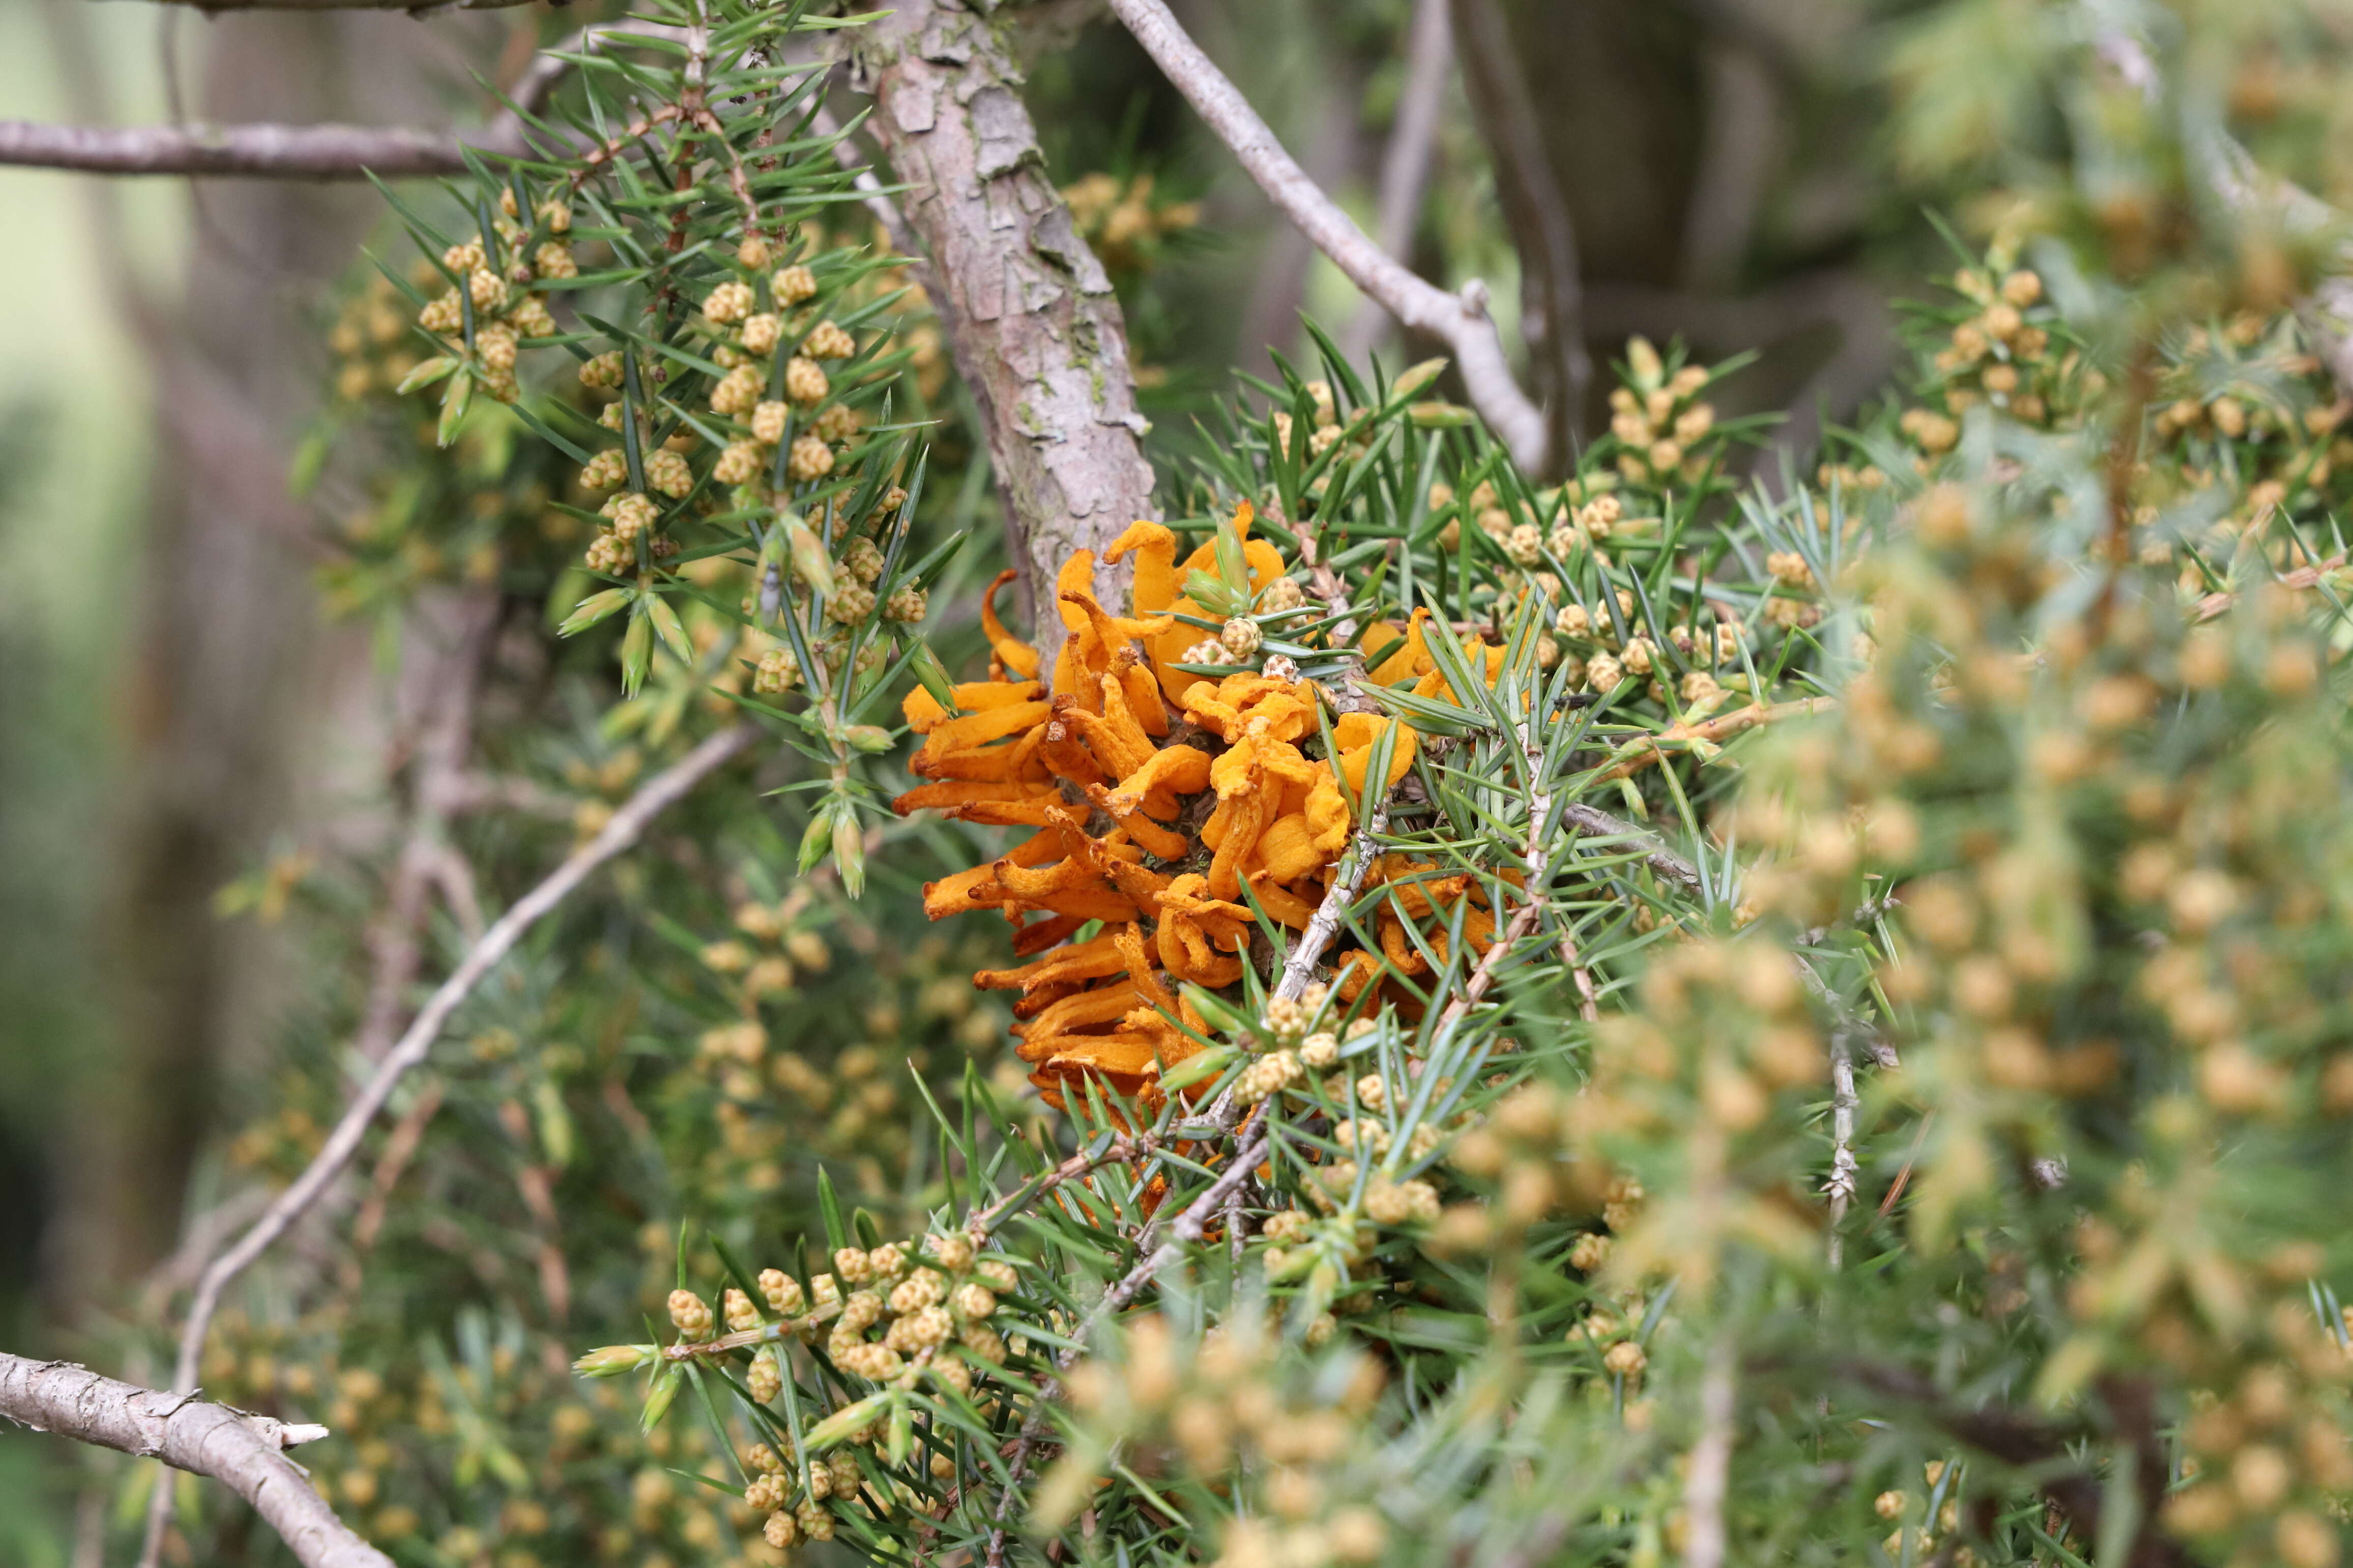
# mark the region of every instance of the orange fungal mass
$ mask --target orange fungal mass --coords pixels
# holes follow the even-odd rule
[[[994,909],[1013,927],[1017,965],[976,973],[979,988],[1016,992],[1018,1051],[1051,1104],[1090,1074],[1118,1096],[1156,1100],[1159,1074],[1195,1053],[1204,1022],[1183,998],[1184,983],[1216,992],[1240,981],[1259,911],[1296,931],[1308,924],[1351,837],[1351,798],[1362,798],[1375,758],[1386,750],[1388,769],[1374,789],[1393,788],[1412,766],[1419,737],[1400,721],[1354,711],[1324,724],[1315,684],[1246,671],[1210,680],[1175,668],[1200,631],[1181,617],[1209,618],[1179,587],[1191,573],[1218,571],[1214,541],[1178,562],[1176,534],[1158,522],[1137,521],[1103,552],[1106,562],[1134,557],[1131,614],[1116,615],[1095,597],[1093,553],[1075,552],[1056,577],[1057,606],[1065,633],[1050,687],[1039,684],[1038,651],[1010,636],[993,606],[1005,573],[984,598],[983,625],[992,648],[991,679],[955,686],[953,713],[920,688],[905,699],[905,719],[924,740],[911,766],[925,782],[893,803],[902,815],[926,808],[967,821],[1036,829],[997,858],[925,886],[929,917]],[[1464,939],[1483,951],[1493,925],[1474,879],[1388,858],[1371,879],[1389,890],[1376,921],[1383,954],[1403,974],[1430,967],[1405,922],[1432,921],[1418,940],[1442,959],[1453,907],[1469,898]],[[1378,626],[1366,640],[1375,679],[1451,696],[1429,658],[1419,615],[1403,630]],[[1249,537],[1253,514],[1245,502],[1232,521],[1255,595],[1286,572],[1272,545]],[[1370,952],[1339,957],[1339,985],[1353,999],[1382,971]],[[1491,682],[1503,655],[1486,653]]]

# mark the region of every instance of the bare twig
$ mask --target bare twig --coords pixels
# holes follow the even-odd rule
[[[1065,1159],[1057,1167],[1004,1197],[986,1210],[976,1212],[968,1221],[966,1229],[976,1242],[984,1241],[1008,1215],[1062,1184],[1114,1163],[1126,1163],[1158,1152],[1162,1140],[1148,1131],[1131,1138],[1114,1138],[1103,1149],[1092,1154],[1082,1151]]]
[[[1473,112],[1494,167],[1496,187],[1519,261],[1523,328],[1545,426],[1545,454],[1556,472],[1573,464],[1592,367],[1585,339],[1579,260],[1573,221],[1545,145],[1540,119],[1505,18],[1496,0],[1451,0],[1451,10]]]
[[[1040,1398],[1015,1441],[1008,1473],[1008,1481],[994,1515],[984,1560],[986,1568],[1004,1568],[1008,1523],[1038,1439],[1045,1428],[1047,1400]]]
[[[0,1419],[162,1462],[179,1469],[218,1479],[247,1500],[284,1541],[304,1568],[394,1568],[391,1559],[350,1531],[281,1450],[329,1436],[324,1427],[288,1425],[266,1416],[250,1415],[183,1394],[167,1394],[113,1380],[69,1363],[40,1362],[0,1352]]]
[[[244,11],[266,11],[325,12],[340,10],[397,10],[422,16],[439,12],[508,8],[528,4],[533,0],[161,0],[164,4],[192,5],[209,13]]]
[[[1858,1043],[1875,1067],[1893,1069],[1902,1065],[1897,1052],[1878,1029],[1860,1015],[1833,991],[1810,962],[1793,954],[1791,961],[1804,986],[1831,1016],[1834,1034]]]
[[[1644,861],[1654,872],[1690,892],[1701,891],[1704,881],[1697,867],[1665,845],[1661,839],[1634,824],[1617,817],[1595,806],[1578,802],[1567,802],[1560,807],[1564,822],[1594,837],[1621,840],[1641,852]]]
[[[1441,1014],[1437,1028],[1442,1032],[1482,1001],[1509,951],[1534,931],[1544,910],[1546,893],[1559,861],[1567,854],[1575,835],[1553,832],[1554,792],[1546,771],[1545,751],[1529,719],[1523,717],[1515,725],[1529,811],[1528,830],[1523,856],[1523,902],[1505,929],[1493,939],[1462,988]],[[1584,986],[1589,992],[1589,977]]]
[[[1685,1521],[1684,1568],[1722,1568],[1727,1552],[1724,1511],[1734,1438],[1736,1359],[1730,1331],[1720,1330],[1709,1347],[1699,1391],[1700,1431],[1691,1451],[1684,1482],[1683,1509]]]
[[[207,1330],[226,1288],[309,1208],[350,1163],[375,1119],[406,1074],[425,1060],[450,1016],[533,925],[605,862],[635,844],[651,820],[751,742],[756,731],[740,723],[712,734],[676,764],[653,777],[614,814],[602,831],[574,853],[497,921],[431,997],[348,1108],[312,1162],[231,1247],[210,1263],[198,1282],[178,1347],[174,1387],[183,1394],[193,1390]],[[171,1514],[168,1486],[157,1488],[158,1503],[151,1508],[142,1562],[154,1563]]]
[[[467,142],[448,133],[409,127],[269,124],[154,126],[129,128],[76,126],[0,121],[0,163],[126,175],[222,175],[307,180],[359,178],[369,172],[385,177],[456,174],[465,172],[464,146],[497,155],[522,152],[521,139],[502,121]]]
[[[1398,100],[1379,175],[1375,238],[1384,254],[1409,265],[1414,233],[1426,192],[1452,58],[1452,38],[1446,0],[1417,0],[1407,43],[1407,78]],[[1352,363],[1365,360],[1383,337],[1391,318],[1379,301],[1369,297],[1361,301],[1339,339],[1344,353]]]
[[[1199,1244],[1212,1216],[1218,1213],[1229,1194],[1237,1192],[1266,1155],[1270,1139],[1262,1103],[1252,1114],[1255,1130],[1246,1121],[1239,1146],[1216,1181],[1191,1203],[1172,1226],[1170,1237],[1155,1247],[1103,1297],[1090,1313],[1086,1328],[1089,1331],[1123,1310],[1167,1267],[1183,1256],[1186,1247]]]
[[[1828,1265],[1835,1271],[1842,1263],[1842,1226],[1850,1205],[1858,1190],[1858,1164],[1852,1150],[1856,1111],[1859,1106],[1852,1060],[1844,1031],[1833,1030],[1831,1047],[1832,1148],[1831,1173],[1824,1186],[1829,1201]]]
[[[479,131],[463,135],[414,127],[257,124],[114,128],[0,121],[0,163],[122,175],[202,175],[320,180],[464,174],[466,151],[510,156],[529,151],[524,116],[539,113],[577,61],[559,57],[596,53],[637,39],[673,39],[683,36],[684,28],[640,19],[626,19],[583,28],[536,58],[510,95],[515,108],[502,110]],[[419,8],[390,0],[343,0],[336,5],[315,0],[200,0],[206,11],[271,7],[283,9]],[[522,4],[525,0],[467,0],[474,5]]]
[[[1162,0],[1110,0],[1113,10],[1281,211],[1361,289],[1382,303],[1405,326],[1432,333],[1450,343],[1471,400],[1525,469],[1539,472],[1546,465],[1547,441],[1544,414],[1516,384],[1486,305],[1484,286],[1473,284],[1456,296],[1421,279],[1388,255],[1309,178],[1240,92],[1189,37]]]

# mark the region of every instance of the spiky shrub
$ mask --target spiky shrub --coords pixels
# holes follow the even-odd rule
[[[989,679],[909,702],[928,783],[902,805],[1029,828],[1003,855],[928,890],[932,914],[984,905],[1013,919],[1021,1053],[1069,1117],[1056,1148],[1008,1138],[987,1089],[942,1112],[949,1200],[904,1239],[829,1213],[815,1263],[723,1281],[727,1331],[682,1268],[670,1341],[596,1352],[584,1371],[649,1375],[652,1415],[692,1385],[708,1421],[756,1460],[744,1485],[777,1549],[828,1536],[876,1558],[1299,1564],[1401,1562],[2335,1563],[2353,1470],[2336,1193],[2352,1156],[2353,1045],[2344,1018],[2347,571],[2332,520],[2343,401],[2282,301],[2311,258],[2256,205],[2212,201],[2200,121],[2158,84],[2077,126],[2073,155],[2102,167],[2126,143],[2168,223],[2130,229],[2075,176],[2042,185],[1929,311],[1915,390],[1794,494],[1720,490],[1693,377],[1639,344],[1623,365],[1613,438],[1558,489],[1528,487],[1452,408],[1327,367],[1228,427],[1171,540],[1140,528],[1134,602],[1102,605],[1084,559],[1065,570],[1057,659],[999,637]],[[2107,93],[2089,53],[2054,58]]]
[[[2078,171],[2009,124],[2031,197],[1934,307],[1912,392],[1786,498],[1731,488],[1707,371],[1633,344],[1604,440],[1562,487],[1531,487],[1420,373],[1365,385],[1335,362],[1225,420],[1172,525],[1137,530],[1134,597],[1107,605],[1077,560],[1035,642],[991,624],[990,668],[906,698],[920,777],[858,921],[823,881],[791,889],[776,818],[745,801],[687,831],[731,876],[675,855],[615,902],[673,942],[651,961],[586,920],[481,1027],[436,1184],[385,1222],[417,1295],[448,1289],[467,1238],[549,1256],[534,1189],[561,1201],[569,1258],[593,1259],[575,1321],[667,1314],[670,1333],[590,1352],[584,1372],[646,1376],[642,1432],[625,1431],[616,1381],[568,1404],[546,1364],[562,1310],[506,1289],[516,1324],[470,1315],[450,1351],[409,1349],[431,1308],[353,1285],[317,1316],[241,1330],[207,1381],[350,1431],[320,1470],[396,1548],[427,1563],[764,1558],[824,1542],[871,1560],[1298,1564],[1412,1562],[2333,1563],[2348,1489],[2338,1188],[2353,1079],[2342,1010],[2344,811],[2341,402],[2281,305],[2313,257],[2198,112],[2220,54],[2158,50],[2152,100],[2064,33],[1993,30],[2063,85]],[[526,306],[472,279],[554,196],[550,167],[486,177],[437,315],[442,373],[516,405],[644,504],[559,514],[594,524],[634,702],[609,727],[671,746],[770,649],[729,647],[746,617],[780,630],[811,700],[768,715],[808,742],[819,855],[852,798],[865,617],[824,658],[853,536],[809,521],[871,510],[761,408],[792,401],[775,254],[745,262],[732,177],[766,153],[714,137],[691,160],[687,78],[628,71],[637,118],[699,185],[678,247],[622,155],[587,159],[566,208],[637,270],[571,348],[617,409],[607,437],[537,404],[475,305],[542,342]],[[967,948],[989,991],[1016,991],[1018,1076],[917,1079],[929,1120],[900,1142],[866,1044],[830,1057],[828,1035],[892,1032],[857,987],[808,983],[814,921],[886,963],[905,923],[979,907],[1020,928]],[[578,788],[620,789],[613,736],[583,727]],[[997,1024],[930,954],[923,1008]],[[604,1154],[646,1215],[704,1222],[621,1235]],[[501,1227],[462,1178],[481,1168],[519,1193]],[[316,1129],[289,1115],[253,1157],[290,1162]],[[1026,830],[1003,845],[940,824],[934,810]],[[693,659],[653,653],[680,601]],[[789,1139],[836,1162],[839,1184],[790,1158]],[[534,260],[522,291],[577,283]]]

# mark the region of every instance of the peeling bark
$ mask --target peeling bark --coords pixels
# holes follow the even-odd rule
[[[943,292],[934,298],[959,373],[977,401],[1005,502],[1016,563],[1024,567],[1043,644],[1059,641],[1060,621],[1050,614],[1054,569],[1074,549],[1100,550],[1134,520],[1158,517],[1151,494],[1155,479],[1139,444],[1147,425],[1137,411],[1123,317],[1103,268],[1074,229],[1067,208],[1048,176],[1011,52],[986,20],[941,0],[908,0],[860,32],[855,65],[879,107],[870,124],[890,161],[907,220],[929,253]],[[1107,603],[1124,595],[1124,574],[1105,571],[1100,578]]]

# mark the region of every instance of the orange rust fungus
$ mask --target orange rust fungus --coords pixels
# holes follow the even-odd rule
[[[1214,540],[1178,560],[1176,534],[1159,522],[1137,521],[1103,552],[1105,562],[1134,561],[1130,614],[1116,615],[1095,597],[1093,553],[1076,552],[1056,574],[1055,605],[1064,634],[1050,686],[1040,684],[1039,652],[1007,631],[993,604],[1009,572],[983,596],[982,623],[992,650],[990,679],[956,685],[952,712],[919,688],[904,700],[906,721],[924,740],[911,767],[925,782],[893,803],[902,815],[924,808],[973,823],[1030,826],[1035,832],[988,861],[924,887],[929,917],[994,909],[1014,928],[1015,964],[976,973],[977,987],[1016,993],[1018,1051],[1051,1105],[1090,1075],[1113,1095],[1156,1104],[1160,1073],[1194,1054],[1205,1027],[1182,986],[1219,991],[1240,981],[1259,915],[1297,931],[1311,921],[1347,847],[1374,756],[1387,740],[1389,765],[1372,791],[1392,789],[1412,767],[1420,739],[1408,724],[1375,714],[1339,713],[1325,732],[1314,684],[1246,672],[1211,681],[1175,668],[1209,616],[1180,589],[1192,572],[1218,573]],[[1483,951],[1494,924],[1476,879],[1389,856],[1371,869],[1367,885],[1388,888],[1365,926],[1399,973],[1426,973],[1461,902],[1466,940]],[[1451,697],[1425,645],[1423,614],[1404,626],[1374,626],[1362,643],[1374,679]],[[1255,594],[1287,570],[1272,544],[1249,537],[1254,514],[1245,502],[1231,520]],[[1335,952],[1336,989],[1352,999],[1388,975],[1376,952]],[[1472,644],[1493,682],[1504,655]],[[1418,946],[1404,922],[1430,921]]]

